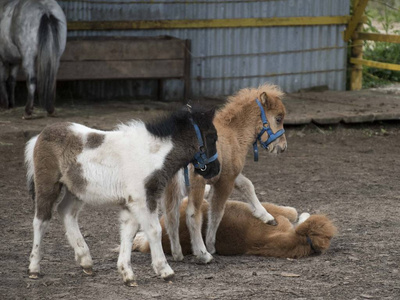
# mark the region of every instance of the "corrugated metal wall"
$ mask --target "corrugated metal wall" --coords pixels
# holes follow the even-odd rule
[[[140,30],[106,31],[83,31],[69,32],[69,36],[149,36],[168,35],[192,41],[192,92],[194,98],[228,95],[243,87],[256,86],[266,81],[280,85],[285,92],[294,92],[304,88],[325,85],[334,90],[344,90],[346,74],[346,46],[341,37],[341,33],[344,29],[344,25],[331,25],[327,26],[301,26],[252,28]],[[195,1],[175,1],[171,0],[157,1],[102,0],[86,1],[65,0],[59,2],[64,10],[69,21],[154,20],[256,18],[320,16],[341,16],[349,14],[350,0],[312,0],[220,1],[211,0]],[[166,98],[179,98],[182,94],[182,82],[172,80],[167,83],[165,88]],[[142,81],[141,93],[149,93],[155,86]],[[121,87],[109,86],[107,94],[112,94],[112,90],[117,89],[118,94],[122,94]],[[97,83],[91,83],[93,90],[100,90]],[[123,88],[128,92],[133,89],[125,83]]]

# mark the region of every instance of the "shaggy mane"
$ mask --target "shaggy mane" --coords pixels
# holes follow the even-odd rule
[[[235,94],[228,97],[227,102],[217,113],[218,118],[222,119],[228,124],[230,123],[233,117],[239,115],[243,111],[245,106],[250,102],[255,100],[257,98],[264,92],[265,92],[272,103],[271,110],[283,108],[284,113],[285,112],[284,108],[281,102],[281,100],[284,94],[278,86],[269,83],[261,84],[258,88],[244,88],[240,90]],[[255,105],[254,108],[258,109]]]

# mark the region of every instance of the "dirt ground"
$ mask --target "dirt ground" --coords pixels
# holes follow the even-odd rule
[[[0,113],[0,299],[237,299],[400,299],[400,244],[399,240],[400,232],[400,122],[326,126],[306,125],[287,127],[288,151],[278,156],[261,153],[259,162],[255,164],[250,151],[244,172],[253,182],[260,200],[296,207],[299,212],[324,213],[331,217],[339,229],[339,235],[333,239],[331,247],[325,254],[297,260],[266,258],[250,256],[230,257],[215,256],[215,262],[209,265],[197,265],[192,257],[185,257],[184,262],[175,262],[167,257],[176,274],[174,282],[166,282],[156,277],[150,265],[150,255],[133,252],[132,259],[139,286],[134,289],[124,286],[116,268],[118,254],[110,250],[117,246],[119,238],[118,209],[85,207],[80,218],[80,224],[94,259],[95,277],[84,276],[74,260],[73,250],[68,244],[59,218],[56,213],[44,241],[44,257],[41,264],[43,277],[35,281],[27,277],[28,258],[32,241],[33,204],[26,190],[23,157],[24,145],[28,138],[37,133],[48,124],[65,120],[74,121],[102,129],[111,129],[119,122],[139,117],[143,119],[153,118],[167,105],[134,104],[114,102],[89,106],[62,107],[58,109],[59,118],[39,118],[29,121],[21,120],[22,108]],[[241,195],[235,191],[231,198],[241,199]]]

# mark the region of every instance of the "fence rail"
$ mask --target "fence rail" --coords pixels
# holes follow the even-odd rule
[[[400,43],[400,35],[373,33],[362,32],[363,22],[364,24],[363,14],[368,3],[368,0],[353,0],[353,14],[348,25],[343,37],[346,42],[352,39],[352,56],[349,62],[353,65],[352,68],[350,86],[350,90],[360,90],[362,87],[362,66],[365,66],[396,71],[400,71],[400,64],[386,63],[363,59],[363,44],[365,40],[390,43]]]

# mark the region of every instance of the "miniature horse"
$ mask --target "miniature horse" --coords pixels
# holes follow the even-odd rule
[[[238,188],[243,194],[251,206],[252,214],[266,224],[277,225],[274,219],[260,203],[255,193],[253,184],[241,173],[244,167],[248,150],[252,144],[258,159],[258,141],[268,152],[277,154],[286,150],[287,144],[283,128],[283,122],[285,115],[285,108],[281,100],[283,94],[276,85],[263,84],[258,88],[243,89],[228,99],[228,103],[218,111],[214,120],[214,124],[218,132],[218,141],[217,146],[221,168],[220,174],[212,179],[207,181],[194,173],[191,173],[189,197],[187,208],[187,222],[191,237],[193,252],[199,263],[209,263],[212,259],[212,255],[215,251],[215,238],[217,229],[223,215],[225,204],[234,187]],[[167,231],[171,240],[171,246],[172,254],[175,260],[182,260],[183,256],[180,245],[178,232],[179,222],[179,205],[181,198],[179,194],[178,180],[173,180],[166,190],[165,200],[166,222]],[[210,206],[206,239],[207,250],[201,234],[201,227],[202,221],[201,208],[206,183],[213,185],[213,194],[210,198]]]
[[[6,109],[14,106],[14,92],[19,64],[23,67],[26,77],[28,96],[24,115],[25,119],[31,118],[36,87],[37,87],[40,102],[46,109],[49,115],[54,115],[54,102],[56,82],[56,77],[59,65],[59,61],[66,45],[67,25],[65,16],[57,1],[51,0],[0,0],[0,106]]]
[[[153,267],[156,273],[166,280],[175,274],[166,261],[161,245],[161,229],[158,217],[158,202],[169,180],[181,169],[191,162],[199,167],[195,170],[200,176],[209,179],[218,174],[220,170],[216,149],[217,133],[213,123],[214,111],[183,111],[174,112],[171,116],[154,123],[144,123],[140,121],[133,121],[126,125],[120,125],[116,130],[107,132],[93,129],[74,123],[58,123],[45,128],[42,132],[27,143],[25,158],[28,169],[27,173],[28,185],[36,205],[35,215],[33,223],[34,233],[33,248],[30,257],[29,278],[39,278],[42,239],[50,220],[54,204],[59,202],[57,209],[64,223],[68,240],[75,251],[75,257],[85,273],[92,274],[92,259],[77,222],[78,214],[84,204],[98,205],[103,204],[115,204],[122,207],[120,218],[121,224],[121,245],[117,268],[128,286],[136,286],[135,278],[131,266],[131,251],[133,239],[139,227],[145,232],[150,243]]]
[[[296,209],[291,207],[279,206],[268,203],[261,203],[274,217],[278,222],[278,226],[271,226],[254,217],[249,206],[245,203],[237,201],[227,201],[224,214],[216,234],[216,253],[223,255],[256,255],[268,257],[289,258],[301,258],[315,253],[317,254],[328,249],[332,238],[336,233],[336,228],[326,216],[320,215],[310,215],[306,213],[301,214],[297,223],[293,225],[291,222],[295,222],[298,215]],[[180,209],[180,220],[179,233],[183,254],[191,254],[190,235],[185,220],[185,212],[187,205],[187,199],[185,199]],[[133,249],[143,252],[150,252],[146,237],[140,232],[135,238]],[[163,250],[167,254],[171,254],[170,242],[165,229],[164,217],[161,222],[163,232],[162,237]],[[202,215],[207,221],[207,212],[210,206],[205,200],[202,205]],[[202,232],[204,237],[207,226],[203,225]]]

